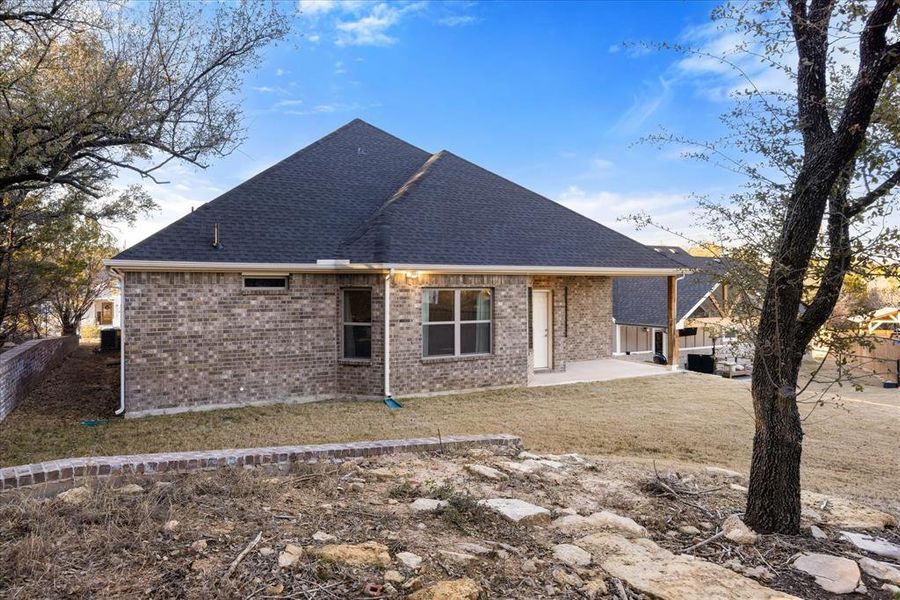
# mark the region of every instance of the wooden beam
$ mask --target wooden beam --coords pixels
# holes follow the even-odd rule
[[[667,357],[669,365],[674,369],[680,364],[679,358],[678,333],[676,329],[677,315],[677,279],[674,275],[667,278],[667,346]]]

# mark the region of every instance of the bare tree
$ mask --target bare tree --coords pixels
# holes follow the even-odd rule
[[[154,181],[159,168],[174,160],[204,167],[210,158],[230,153],[242,139],[239,90],[243,74],[258,63],[263,49],[287,35],[289,18],[278,3],[250,1],[212,3],[166,0],[136,3],[70,0],[1,0],[0,5],[0,273],[0,343],[19,310],[42,297],[38,290],[18,285],[16,275],[25,273],[23,260],[48,226],[76,215],[99,221],[131,221],[156,206],[138,186],[117,193],[111,184],[123,169]]]
[[[747,176],[744,188],[723,201],[700,198],[699,212],[719,238],[713,246],[724,254],[728,281],[742,290],[737,319],[746,323],[754,345],[752,384],[755,426],[749,493],[745,517],[748,524],[760,532],[798,533],[800,521],[800,472],[803,432],[798,397],[804,388],[800,380],[802,361],[814,339],[838,350],[856,330],[846,318],[836,319],[834,313],[846,275],[896,274],[899,235],[885,220],[895,207],[900,176],[900,125],[898,83],[900,59],[897,17],[900,1],[884,0],[869,3],[852,0],[769,0],[759,3],[728,3],[715,10],[712,17],[725,29],[741,34],[745,42],[728,55],[712,55],[705,49],[673,46],[677,50],[719,61],[745,80],[745,89],[734,96],[734,108],[723,117],[731,131],[719,140],[704,142],[668,132],[651,137],[652,141],[693,145],[690,155]],[[794,89],[760,90],[741,66],[740,58],[752,55],[793,82]]]

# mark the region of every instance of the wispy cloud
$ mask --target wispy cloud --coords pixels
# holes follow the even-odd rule
[[[275,86],[255,86],[250,88],[258,93],[269,94],[284,94],[288,91],[281,87]]]
[[[470,25],[480,21],[477,17],[470,15],[452,15],[438,19],[437,23],[443,26],[450,27],[456,27]]]
[[[348,103],[334,102],[336,103],[323,103],[311,106],[307,109],[284,110],[285,115],[303,116],[324,114],[352,112],[356,113],[364,109],[380,107],[379,103],[362,104],[354,102]]]
[[[660,223],[676,231],[688,232],[695,235],[703,235],[696,231],[696,224],[691,212],[695,205],[694,199],[687,193],[657,192],[623,192],[603,190],[589,192],[573,184],[557,196],[556,200],[565,206],[579,213],[644,243],[653,244],[669,243],[676,244],[683,244],[684,240],[673,234],[656,228],[639,230],[632,222],[619,220],[634,214],[643,213],[650,214]]]
[[[335,43],[340,46],[386,46],[396,43],[397,37],[392,31],[406,16],[424,10],[427,6],[426,1],[406,2],[365,2],[361,0],[299,0],[298,9],[301,16],[313,22],[317,22],[319,27],[332,29]]]
[[[668,103],[672,95],[672,89],[671,82],[661,76],[654,84],[650,85],[648,90],[635,98],[630,108],[622,115],[614,126],[614,130],[621,133],[633,133],[640,129],[651,116]]]
[[[284,100],[277,102],[274,106],[274,108],[279,108],[300,106],[300,105],[304,104],[304,101],[300,99],[290,99],[288,100]]]

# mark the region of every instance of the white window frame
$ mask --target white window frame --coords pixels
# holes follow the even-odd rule
[[[492,354],[494,338],[493,328],[494,288],[484,287],[474,288],[422,288],[423,304],[424,304],[424,294],[428,292],[454,292],[454,316],[453,321],[422,321],[422,357],[426,359],[434,359],[467,357],[488,356]],[[452,323],[454,332],[454,352],[451,356],[446,354],[434,355],[426,355],[424,328],[433,325],[447,325]],[[488,352],[467,353],[461,354],[461,325],[466,324],[483,324],[488,323],[490,330],[490,348]],[[461,320],[461,292],[466,291],[483,291],[488,290],[490,297],[490,319]]]
[[[370,344],[370,353],[369,357],[346,357],[345,332],[346,326],[368,326],[370,331],[370,341],[372,338],[372,323],[371,319],[372,311],[372,289],[363,287],[349,287],[347,288],[341,288],[341,360],[347,360],[370,361],[372,357],[372,349]],[[370,303],[370,322],[351,322],[345,321],[346,292],[357,291],[368,292]]]
[[[285,275],[248,275],[244,274],[242,277],[242,289],[249,291],[260,291],[283,290],[287,290],[289,287],[289,276]],[[247,286],[245,282],[249,279],[280,279],[284,280],[284,286],[273,287],[251,286]]]

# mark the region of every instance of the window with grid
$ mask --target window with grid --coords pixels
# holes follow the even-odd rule
[[[371,336],[372,332],[371,305],[371,289],[344,289],[342,301],[343,329],[343,359],[371,359]]]
[[[491,353],[492,317],[492,290],[488,288],[481,289],[433,289],[423,290],[422,307],[423,357],[456,356],[487,354]]]

